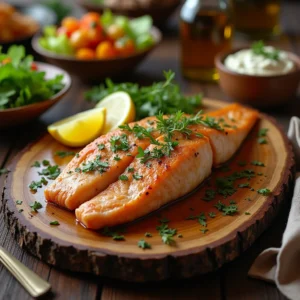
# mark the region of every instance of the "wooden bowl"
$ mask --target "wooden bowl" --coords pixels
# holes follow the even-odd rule
[[[149,15],[152,17],[154,24],[159,26],[163,25],[180,4],[182,2],[179,0],[174,0],[170,5],[164,6],[152,6],[144,8],[138,7],[134,7],[126,9],[122,9],[120,5],[113,7],[101,4],[96,4],[91,1],[85,0],[77,0],[78,5],[79,5],[88,11],[97,12],[101,14],[106,9],[110,9],[114,14],[123,15],[134,18],[139,17],[145,15]]]
[[[5,109],[3,110],[0,109],[0,129],[6,128],[23,124],[36,118],[39,116],[55,104],[67,93],[71,86],[71,78],[69,74],[63,70],[55,66],[50,65],[45,63],[37,62],[36,63],[39,71],[43,71],[46,72],[46,78],[52,78],[60,74],[64,75],[63,83],[66,84],[64,88],[50,99],[40,102],[16,108]]]
[[[41,36],[40,34],[35,35],[32,41],[32,46],[35,51],[40,55],[48,62],[52,64],[56,65],[76,76],[77,76],[86,81],[100,81],[108,77],[113,77],[117,75],[123,74],[132,70],[158,45],[161,40],[162,36],[160,31],[154,26],[151,31],[153,37],[155,42],[151,47],[143,51],[141,51],[129,56],[105,60],[96,59],[92,60],[80,60],[72,56],[61,55],[48,51],[44,49],[39,45],[38,40]]]
[[[288,58],[295,63],[296,67],[294,71],[283,75],[267,76],[259,76],[240,74],[230,70],[224,65],[224,61],[227,56],[238,51],[246,48],[237,49],[220,53],[215,57],[215,64],[219,74],[220,78],[219,82],[221,87],[226,94],[235,101],[263,108],[264,107],[277,106],[287,102],[295,97],[300,80],[300,57],[292,53],[288,52]]]

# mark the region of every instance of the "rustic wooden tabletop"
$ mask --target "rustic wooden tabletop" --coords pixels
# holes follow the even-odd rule
[[[286,222],[288,211],[288,203],[278,217],[274,220],[273,224],[254,244],[249,250],[241,254],[239,258],[213,273],[187,280],[145,284],[126,283],[78,273],[65,272],[47,265],[43,263],[20,248],[4,223],[2,214],[0,214],[0,244],[17,258],[43,278],[49,281],[52,286],[52,292],[43,298],[48,299],[101,299],[105,300],[134,299],[252,299],[285,299],[274,285],[248,278],[247,273],[251,264],[259,253],[266,248],[279,246],[282,235]],[[179,48],[177,20],[176,14],[164,31],[164,39],[161,44],[135,72],[124,76],[126,80],[146,84],[162,79],[162,70],[173,69],[177,75],[176,79],[180,84],[184,92],[191,93],[202,92],[206,97],[228,100],[217,84],[205,84],[188,81],[181,77],[179,62]],[[0,168],[7,166],[9,162],[22,148],[45,132],[46,125],[67,116],[90,107],[83,99],[83,94],[90,86],[74,78],[71,91],[60,103],[46,113],[37,121],[22,127],[0,132]],[[277,40],[271,43],[283,49],[292,51],[300,55],[300,28],[299,24],[300,4],[297,0],[292,2],[283,2],[282,25],[284,34]],[[4,267],[0,265],[0,299],[32,299]],[[273,115],[286,131],[291,115],[300,115],[300,100],[298,96],[279,109],[265,111],[271,115]],[[248,45],[249,41],[235,38],[235,46]],[[4,175],[0,179],[0,189],[4,186]]]

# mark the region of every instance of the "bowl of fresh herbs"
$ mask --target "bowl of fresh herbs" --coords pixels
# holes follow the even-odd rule
[[[0,52],[0,129],[22,124],[36,118],[56,103],[67,93],[71,86],[71,78],[67,72],[57,67],[47,64],[39,62],[34,62],[32,55],[26,55],[24,47],[13,45],[8,49],[7,53]]]

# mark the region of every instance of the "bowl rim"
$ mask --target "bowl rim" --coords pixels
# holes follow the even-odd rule
[[[30,34],[18,38],[13,40],[7,41],[0,40],[0,46],[6,46],[12,45],[18,43],[23,43],[27,41],[32,39],[35,35],[39,33],[41,29],[41,25],[37,23],[38,25],[37,30],[36,30]]]
[[[55,65],[48,64],[43,62],[35,61],[34,63],[38,66],[49,66],[53,68],[53,67],[57,69],[63,74],[66,79],[66,82],[64,87],[57,93],[48,99],[42,100],[42,101],[26,105],[14,108],[2,109],[0,109],[0,114],[8,113],[11,112],[24,110],[35,106],[43,106],[45,103],[53,101],[54,103],[57,98],[61,97],[69,91],[72,85],[72,79],[69,73],[63,69]]]
[[[60,60],[72,62],[86,63],[91,62],[89,63],[102,62],[112,62],[112,61],[116,62],[124,60],[144,54],[149,52],[157,46],[162,40],[162,33],[157,27],[153,25],[150,31],[150,32],[154,39],[154,44],[152,45],[148,48],[130,55],[126,56],[122,56],[114,58],[108,59],[89,59],[91,60],[77,59],[75,56],[59,54],[54,53],[43,48],[39,45],[38,39],[43,36],[42,32],[37,32],[33,37],[31,43],[32,47],[34,51],[41,55],[46,57],[55,59]]]
[[[225,51],[223,51],[217,54],[214,60],[216,68],[219,69],[224,72],[229,74],[246,78],[251,78],[270,79],[275,78],[279,79],[284,77],[291,76],[298,74],[300,75],[300,57],[296,54],[289,51],[283,50],[282,51],[286,52],[289,58],[289,59],[293,61],[296,67],[295,69],[290,72],[284,74],[274,75],[262,76],[264,75],[254,75],[238,73],[238,72],[231,70],[225,66],[224,61],[226,57],[241,50],[250,49],[250,47],[240,47]]]

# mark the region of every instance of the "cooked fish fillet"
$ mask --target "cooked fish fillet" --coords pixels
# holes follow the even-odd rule
[[[107,226],[112,226],[133,220],[159,208],[163,205],[191,191],[211,173],[213,156],[210,144],[206,137],[200,138],[193,135],[189,139],[178,133],[173,136],[179,143],[175,150],[171,152],[171,156],[150,160],[151,166],[143,163],[137,158],[130,164],[129,169],[131,172],[127,171],[123,173],[129,180],[119,180],[112,184],[104,191],[89,201],[81,205],[76,211],[76,218],[86,227],[92,229],[97,229]],[[155,146],[151,145],[147,148],[151,151]],[[163,141],[162,136],[158,140]],[[141,174],[142,178],[138,179]]]
[[[139,139],[129,132],[121,130],[116,130],[98,138],[80,151],[78,157],[75,156],[55,181],[45,189],[44,193],[47,201],[72,210],[76,209],[79,205],[92,198],[99,193],[106,189],[109,185],[117,180],[119,175],[123,173],[128,165],[132,162],[139,146],[143,149],[149,146],[150,142],[149,138]],[[114,153],[111,149],[111,138],[121,136],[125,133],[126,134],[129,146],[128,151],[118,151]],[[102,164],[108,163],[108,168],[101,168],[104,172],[95,171],[83,172],[78,169],[88,169],[89,165],[97,159],[97,155]],[[137,122],[140,125],[147,128],[155,125],[154,117],[150,117]],[[104,149],[99,149],[98,145],[104,145]],[[159,134],[157,132],[153,132],[154,136]],[[135,123],[130,124],[131,128]]]
[[[244,107],[238,104],[232,104],[221,109],[207,114],[207,116],[215,118],[223,129],[223,131],[217,130],[216,129],[200,125],[194,125],[190,128],[196,132],[201,133],[209,138],[212,149],[214,154],[213,161],[214,166],[217,166],[229,160],[238,149],[254,125],[258,117],[258,111]]]

